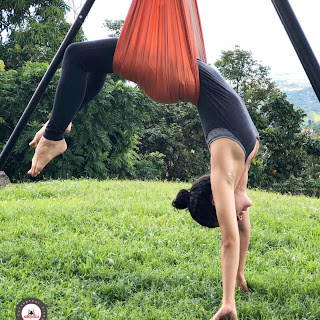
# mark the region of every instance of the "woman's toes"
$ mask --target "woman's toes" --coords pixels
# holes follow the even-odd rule
[[[36,148],[38,141],[35,137],[29,144],[29,146],[35,147]]]
[[[32,176],[33,178],[34,176],[34,174],[32,168],[28,171],[28,174]]]
[[[67,147],[66,141],[64,139],[59,141],[55,141],[47,140],[46,138],[42,137],[41,138],[36,148],[35,153],[32,162],[31,168],[28,172],[32,177],[36,177],[53,158],[57,156],[66,151]]]
[[[36,148],[43,134],[41,131],[42,130],[38,131],[35,135],[33,139],[29,144],[31,146]]]
[[[36,177],[38,174],[39,176],[39,174],[41,170],[37,169],[39,168],[34,169],[36,168],[31,168],[28,172],[28,174],[32,176],[32,177]]]

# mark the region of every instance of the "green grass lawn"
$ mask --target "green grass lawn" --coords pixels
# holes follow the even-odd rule
[[[170,203],[182,186],[190,188],[190,184],[164,182],[73,180],[12,185],[0,191],[0,304],[0,319],[15,319],[14,313],[18,303],[28,297],[38,298],[47,305],[49,320],[80,319],[158,320],[162,319],[209,320],[218,309],[222,298],[220,259],[220,229],[206,229],[193,221],[187,211],[176,211]],[[320,200],[305,197],[289,196],[250,190],[249,195],[254,203],[251,209],[251,219],[252,233],[246,268],[246,279],[255,292],[250,296],[240,291],[236,292],[237,307],[239,319],[310,319],[320,319]]]

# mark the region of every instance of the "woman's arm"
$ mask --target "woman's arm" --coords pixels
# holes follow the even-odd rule
[[[244,154],[238,144],[231,140],[227,139],[220,139],[213,142],[210,147],[211,155],[211,186],[218,220],[221,231],[221,260],[223,291],[223,308],[227,309],[228,306],[231,306],[235,313],[235,299],[234,295],[235,291],[236,277],[239,265],[239,252],[240,244],[234,193],[235,187],[238,183],[243,172]]]
[[[215,170],[211,173],[212,191],[215,203],[216,211],[221,231],[221,265],[222,271],[223,293],[223,304],[229,304],[235,306],[234,294],[236,277],[239,264],[239,250],[240,244],[238,227],[234,201],[234,192],[232,184],[228,181],[224,175]]]
[[[250,292],[247,285],[244,274],[245,264],[246,258],[250,240],[250,226],[249,207],[244,214],[242,216],[242,220],[238,222],[239,233],[240,239],[240,257],[236,280],[236,287],[240,288],[244,291],[250,293]]]
[[[239,231],[240,239],[240,255],[239,266],[236,279],[236,287],[240,287],[242,290],[250,293],[244,276],[245,262],[250,240],[250,225],[249,208],[242,214],[242,215],[238,222]],[[259,141],[257,141],[255,147],[250,155],[249,154],[248,160],[243,173],[237,186],[235,192],[235,197],[243,197],[243,196],[247,197],[247,192],[246,192],[248,180],[248,173],[250,168],[251,162],[258,152],[259,146]]]

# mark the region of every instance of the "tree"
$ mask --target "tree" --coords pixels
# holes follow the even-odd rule
[[[38,16],[40,11],[45,7],[55,6],[60,8],[64,10],[67,8],[65,4],[62,0],[21,0],[17,1],[7,0],[1,0],[0,23],[0,36],[1,42],[3,39],[3,31],[6,31],[9,36],[11,32],[15,28],[20,25],[29,18],[32,17]]]
[[[121,31],[124,21],[125,20],[105,20],[105,22],[103,26],[107,28],[108,30],[108,36],[112,38],[118,38],[120,35]]]
[[[15,69],[23,65],[26,61],[43,62],[51,61],[60,46],[70,27],[70,24],[66,22],[64,17],[67,9],[68,8],[63,0],[51,0],[49,1],[38,1],[34,2],[26,1],[8,2],[14,5],[5,7],[1,12],[3,16],[7,17],[6,29],[7,33],[6,39],[2,38],[2,43],[0,47],[0,58],[5,61],[8,69]],[[74,41],[81,41],[85,39],[82,30],[80,30]]]
[[[128,85],[122,81],[115,81],[112,77],[108,77],[104,87],[97,97],[82,111],[75,117],[72,131],[66,137],[69,150],[49,164],[43,172],[43,176],[47,178],[53,178],[88,177],[101,179],[106,178],[134,178],[140,132],[142,131],[143,122],[148,116],[153,107],[153,103],[148,99],[136,88]],[[0,150],[4,147],[5,142],[13,130],[24,108],[34,91],[48,66],[44,63],[29,63],[17,69],[0,72]],[[4,168],[8,176],[14,181],[30,180],[26,173],[29,168],[35,150],[27,145],[35,133],[48,119],[51,110],[60,71],[58,71],[43,96],[38,107],[33,114],[15,147]]]
[[[306,165],[307,154],[306,149],[306,145],[307,141],[305,136],[300,133],[300,128],[306,115],[301,109],[295,110],[293,105],[286,100],[286,94],[277,92],[271,95],[261,109],[268,121],[268,127],[260,131],[263,147],[266,151],[263,156],[265,172],[268,176],[272,175],[277,181],[288,179],[292,175],[300,178]]]
[[[155,111],[144,124],[144,128],[141,138],[141,145],[139,149],[139,154],[146,156],[154,152],[158,152],[164,155],[163,159],[166,169],[166,174],[165,176],[167,180],[180,180],[184,181],[192,179],[209,171],[209,152],[203,137],[203,134],[197,108],[189,103],[178,103],[169,105],[157,104]]]

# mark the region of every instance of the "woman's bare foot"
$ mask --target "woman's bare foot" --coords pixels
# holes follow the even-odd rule
[[[41,137],[39,142],[37,145],[34,156],[33,156],[31,169],[27,172],[33,177],[36,177],[51,160],[55,157],[61,154],[66,151],[67,147],[67,145],[65,139],[57,141],[55,141],[49,140],[43,137]]]
[[[47,125],[49,121],[49,119],[40,130],[36,133],[34,138],[33,139],[29,144],[29,146],[36,148],[40,140],[43,135]],[[65,133],[69,133],[71,131],[72,123],[71,121],[70,123],[66,130],[65,129]]]

